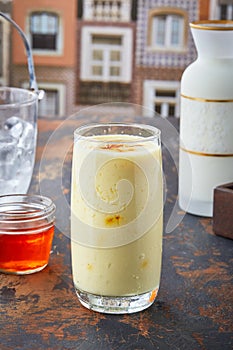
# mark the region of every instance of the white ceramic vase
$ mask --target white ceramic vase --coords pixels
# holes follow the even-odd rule
[[[186,68],[181,79],[181,104],[180,127],[180,149],[179,172],[179,204],[182,209],[190,213],[203,216],[212,216],[213,210],[213,191],[216,186],[233,181],[233,21],[198,21],[190,24],[191,30],[198,53],[198,59]]]

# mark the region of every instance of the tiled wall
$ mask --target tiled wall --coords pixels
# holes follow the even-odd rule
[[[136,65],[139,66],[173,67],[177,67],[181,68],[186,67],[189,63],[193,61],[196,56],[196,52],[192,41],[191,34],[188,27],[188,42],[187,51],[184,53],[159,52],[152,52],[147,50],[147,40],[148,18],[148,14],[150,9],[161,7],[180,8],[188,12],[188,22],[190,22],[198,19],[199,12],[198,4],[198,0],[138,0],[138,10],[137,31],[136,35],[137,39],[136,50]]]

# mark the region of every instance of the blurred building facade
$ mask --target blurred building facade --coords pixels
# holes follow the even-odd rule
[[[165,117],[172,116],[179,117],[179,101],[180,81],[183,71],[196,57],[196,52],[189,28],[189,22],[208,19],[233,19],[233,0],[77,0],[65,1],[61,0],[0,0],[0,10],[12,17],[25,32],[32,47],[38,86],[46,91],[46,97],[40,104],[40,116],[61,117],[68,116],[85,106],[108,102],[128,102],[146,106],[151,112],[155,111]],[[28,79],[27,62],[23,45],[18,33],[5,21],[0,16],[0,85],[28,87]]]
[[[71,111],[70,106],[75,105],[76,58],[77,54],[76,49],[77,4],[77,0],[69,0],[67,3],[62,0],[13,0],[11,16],[26,34],[32,49],[38,86],[46,91],[45,98],[39,103],[39,114],[47,116],[64,116]],[[27,65],[27,61],[23,43],[17,31],[11,27],[12,35],[11,46],[12,60],[10,68],[10,75],[9,85],[28,88],[29,79]]]
[[[77,103],[84,104],[93,104],[116,101],[119,102],[131,102],[133,98],[133,82],[135,59],[134,55],[135,49],[136,18],[137,2],[136,0],[113,1],[79,0],[78,31],[77,40],[78,50],[80,54],[78,58],[77,93]]]
[[[179,111],[180,81],[182,73],[189,63],[195,59],[195,50],[189,29],[189,22],[198,20],[199,16],[199,3],[195,0],[186,1],[174,0],[167,1],[159,0],[153,0],[147,1],[139,0],[138,5],[137,35],[136,54],[136,65],[135,69],[137,78],[135,84],[135,102],[142,104],[149,108],[152,114],[155,111],[165,117],[170,116],[179,116]]]

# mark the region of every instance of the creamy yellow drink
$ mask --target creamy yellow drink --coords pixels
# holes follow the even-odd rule
[[[78,291],[104,296],[128,296],[139,295],[151,291],[154,298],[159,286],[161,266],[162,242],[162,227],[163,215],[161,150],[159,143],[152,140],[146,142],[143,137],[128,135],[103,135],[77,139],[74,145],[73,156],[71,209],[71,240],[73,277],[75,286]]]

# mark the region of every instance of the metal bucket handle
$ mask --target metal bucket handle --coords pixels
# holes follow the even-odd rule
[[[31,90],[35,92],[38,96],[39,101],[40,100],[42,99],[44,95],[44,91],[43,90],[39,90],[38,87],[35,74],[33,57],[32,55],[32,51],[29,43],[26,37],[26,36],[22,30],[18,25],[16,22],[15,22],[8,16],[2,12],[0,12],[0,16],[4,17],[4,18],[12,24],[16,29],[20,35],[23,40],[26,51],[28,64],[29,80],[29,86]]]

